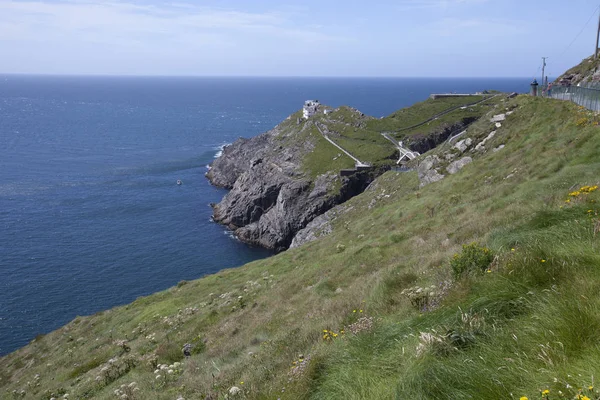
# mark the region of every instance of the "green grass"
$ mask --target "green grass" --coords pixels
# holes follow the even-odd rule
[[[576,126],[582,112],[570,103],[522,96],[504,105],[515,109],[489,145],[505,144],[503,151],[474,155],[475,161],[456,174],[420,189],[416,173],[387,173],[378,178],[369,190],[345,203],[346,210],[333,221],[333,233],[297,249],[181,285],[121,307],[76,320],[0,360],[0,398],[13,399],[13,390],[26,392],[23,398],[38,399],[52,393],[69,393],[71,398],[114,399],[113,391],[123,384],[138,383],[137,399],[223,398],[232,385],[242,389],[241,399],[497,399],[540,398],[540,389],[549,389],[554,397],[560,389],[571,400],[580,387],[592,399],[586,388],[600,375],[600,348],[597,337],[600,326],[599,190],[565,202],[574,188],[600,183],[600,130],[593,126]],[[496,257],[486,272],[453,277],[450,260],[472,241],[489,247]],[[200,337],[203,349],[182,362],[182,372],[156,380],[153,363],[171,363],[181,358],[178,349]],[[114,380],[104,380],[101,370],[115,356],[120,363],[130,359],[136,365]],[[491,128],[488,120],[474,124],[469,134],[484,137]],[[415,303],[406,293],[433,286],[432,294]],[[352,334],[364,317],[373,326]],[[125,354],[115,341],[127,338],[130,351]],[[335,339],[323,340],[323,329],[341,334]],[[298,373],[296,367],[301,356],[311,358]],[[326,153],[310,156],[314,162],[330,157]],[[315,132],[308,129],[300,133],[319,140]]]
[[[446,126],[450,126],[460,121],[473,118],[476,119],[484,115],[492,109],[496,101],[490,99],[489,103],[487,102],[464,109],[459,109],[452,112],[419,127],[405,130],[395,135],[399,139],[405,138],[419,134],[426,134]]]
[[[306,172],[313,178],[329,171],[337,173],[342,169],[353,168],[355,163],[352,159],[348,157],[322,137],[316,127],[312,126],[308,132],[314,144],[314,148],[304,157],[303,165]]]
[[[582,79],[591,75],[597,70],[600,63],[600,59],[595,60],[592,55],[577,65],[568,70],[556,80],[559,81],[563,77],[567,75],[581,75],[580,79],[573,81],[572,80],[572,84],[578,84]]]
[[[422,122],[453,107],[458,107],[473,103],[482,100],[484,96],[471,96],[467,97],[453,97],[433,99],[428,99],[424,101],[402,109],[382,119],[375,119],[367,121],[367,127],[372,130],[379,132],[391,132],[400,130]]]

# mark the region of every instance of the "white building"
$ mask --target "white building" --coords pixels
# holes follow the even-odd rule
[[[320,105],[319,101],[317,100],[306,100],[303,109],[303,116],[306,120],[316,114]]]

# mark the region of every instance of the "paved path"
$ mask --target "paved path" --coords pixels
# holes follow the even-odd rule
[[[325,139],[344,153],[355,161],[356,166],[366,166],[370,165],[368,163],[364,163],[340,146],[331,139],[328,136],[328,135],[324,133],[320,126],[316,123],[315,124],[315,125],[321,134]]]

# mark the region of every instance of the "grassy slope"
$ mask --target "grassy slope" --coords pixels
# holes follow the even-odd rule
[[[367,127],[372,130],[379,132],[391,132],[406,128],[419,123],[444,111],[454,107],[461,106],[482,100],[484,96],[471,96],[469,97],[441,98],[433,100],[429,99],[406,108],[399,110],[384,118],[371,120],[367,123]]]
[[[483,100],[484,96],[432,99],[430,99],[398,111],[387,117],[379,120],[362,114],[358,111],[345,106],[337,108],[327,115],[319,113],[307,121],[302,122],[299,127],[296,123],[297,118],[302,117],[300,112],[294,114],[279,126],[284,133],[281,137],[282,147],[303,147],[306,142],[312,143],[312,149],[306,155],[303,163],[306,174],[312,178],[325,173],[354,167],[354,161],[342,153],[322,137],[314,124],[325,125],[329,131],[331,139],[362,161],[376,165],[393,163],[397,150],[391,143],[382,136],[381,132],[400,129],[422,121],[450,108]],[[444,125],[456,123],[467,117],[481,117],[500,101],[499,97],[482,104],[463,110],[459,109],[425,125],[402,133],[402,137],[417,134],[426,134]]]
[[[583,78],[591,76],[597,69],[600,65],[600,59],[596,60],[591,56],[590,56],[577,65],[568,70],[557,79],[558,82],[564,77],[570,75],[580,75],[580,78],[571,83],[575,84],[579,83]]]
[[[467,118],[479,118],[492,110],[495,105],[499,103],[504,96],[499,96],[474,106],[470,106],[465,109],[459,109],[448,114],[442,116],[422,126],[405,130],[395,135],[399,139],[419,134],[426,134],[444,126],[450,126],[457,122]]]
[[[373,189],[349,201],[350,210],[335,221],[332,235],[280,255],[197,280],[91,317],[82,317],[0,360],[0,398],[12,398],[11,391],[25,391],[25,398],[49,398],[52,392],[106,399],[115,398],[114,389],[135,381],[139,390],[130,398],[175,399],[179,394],[190,400],[210,395],[221,399],[233,384],[243,389],[238,398],[391,399],[495,399],[539,396],[539,389],[568,392],[566,385],[585,388],[600,371],[600,347],[596,336],[600,325],[600,262],[594,226],[598,224],[597,192],[564,203],[573,188],[598,183],[600,136],[597,126],[576,126],[583,112],[567,102],[521,97],[513,101],[518,108],[494,137],[492,145],[507,144],[501,152],[487,153],[457,174],[419,190],[415,174],[388,173],[379,178]],[[454,280],[449,265],[452,256],[472,241],[484,242],[498,257],[490,273]],[[444,287],[430,312],[415,308],[401,290],[418,285]],[[153,357],[160,363],[183,362],[179,372],[154,374]],[[373,328],[354,335],[349,332],[351,324],[364,317],[372,318]],[[416,351],[423,331],[443,338]],[[198,353],[183,361],[180,348],[185,342],[194,343]],[[455,332],[463,345],[448,344],[445,332]],[[115,340],[127,338],[130,351],[124,353]],[[333,340],[323,340],[323,329],[340,334]],[[113,366],[102,371],[110,357],[118,357]],[[300,354],[311,361],[298,362]]]

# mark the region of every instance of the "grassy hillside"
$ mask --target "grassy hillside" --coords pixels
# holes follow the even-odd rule
[[[600,373],[600,286],[599,219],[600,132],[587,112],[567,102],[521,96],[501,106],[514,109],[487,147],[507,146],[499,151],[471,155],[475,160],[458,173],[421,189],[415,173],[385,173],[366,192],[344,204],[331,235],[279,255],[178,286],[119,308],[76,320],[0,360],[0,398],[40,398],[56,397],[110,399],[341,399],[500,399],[541,398],[547,389],[549,399],[600,398],[594,383]],[[468,134],[484,138],[492,127],[484,119]],[[185,343],[193,344],[191,357],[184,357],[181,350]]]
[[[596,72],[600,64],[600,59],[594,59],[594,56],[590,56],[585,59],[579,64],[566,71],[566,72],[556,79],[557,82],[560,82],[563,78],[568,77],[572,77],[571,82],[574,85],[576,85],[583,81],[589,81]]]
[[[430,99],[400,110],[385,118],[379,119],[364,115],[360,111],[344,106],[334,109],[326,107],[330,112],[326,115],[319,113],[298,125],[297,121],[301,113],[296,113],[280,125],[281,137],[281,146],[289,148],[305,148],[310,142],[310,150],[304,158],[303,168],[308,176],[313,177],[329,172],[337,173],[341,169],[354,167],[354,161],[324,139],[317,128],[317,124],[328,132],[330,138],[360,160],[374,165],[387,164],[394,164],[397,158],[397,148],[381,134],[385,131],[402,131],[396,135],[398,139],[418,135],[426,135],[442,127],[454,124],[466,118],[477,119],[494,109],[504,96],[493,97],[479,96],[467,97]],[[424,125],[410,129],[405,129],[451,109],[452,111]],[[481,101],[478,105],[461,108],[465,105]]]
[[[401,109],[382,119],[374,119],[368,122],[368,127],[373,130],[380,132],[393,132],[403,130],[415,125],[444,112],[448,110],[463,107],[473,103],[480,102],[486,98],[483,96],[472,96],[468,97],[450,97],[434,99],[428,99],[422,102],[417,103],[409,107]]]

